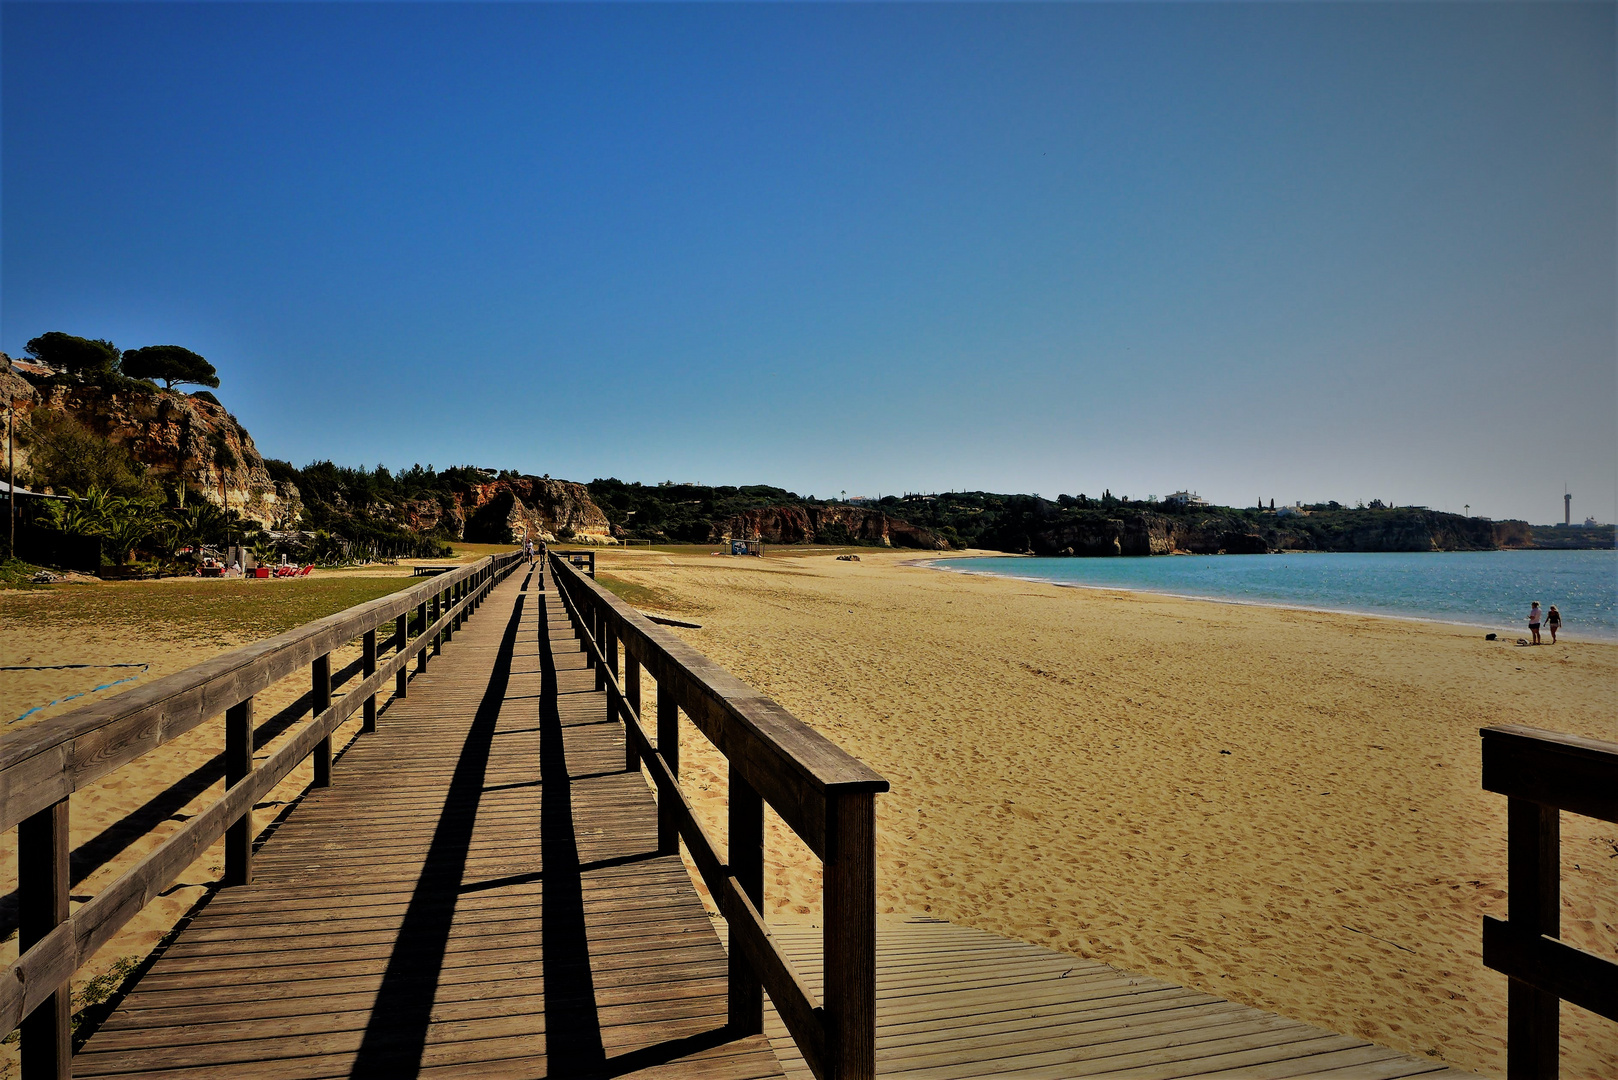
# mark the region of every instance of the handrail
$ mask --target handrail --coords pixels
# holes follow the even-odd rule
[[[311,660],[483,572],[494,560],[489,557],[422,583],[226,653],[117,696],[0,736],[0,830],[10,828],[26,817],[190,729],[238,701],[269,686]]]
[[[823,1080],[864,1080],[874,1075],[875,999],[875,865],[874,794],[888,790],[888,781],[769,699],[617,599],[594,580],[573,569],[564,555],[550,554],[552,579],[601,689],[606,691],[608,719],[625,722],[627,768],[648,767],[658,795],[660,853],[673,855],[681,838],[731,929],[730,1023],[737,1035],[762,1031],[762,989],[766,989],[812,1072]],[[763,806],[766,801],[824,862],[824,1004],[817,1002],[768,930],[763,917]],[[730,777],[728,858],[723,860],[678,784],[678,713],[681,709],[728,759]],[[641,667],[657,680],[657,739],[648,736],[638,711]],[[626,667],[622,684],[617,676],[620,642]]]
[[[1559,1005],[1563,999],[1618,1022],[1618,964],[1560,941],[1560,812],[1565,811],[1618,823],[1618,744],[1511,724],[1482,729],[1482,788],[1508,796],[1508,920],[1483,917],[1483,957],[1485,965],[1509,976],[1507,1066],[1509,1080],[1555,1078],[1559,1068]]]
[[[408,663],[416,657],[421,670],[497,583],[519,564],[519,553],[484,558],[445,575],[206,661],[142,688],[0,738],[0,827],[18,826],[19,956],[0,977],[0,1031],[22,1026],[22,1078],[69,1076],[71,1055],[70,980],[77,969],[214,842],[226,838],[225,885],[251,881],[252,807],[313,754],[317,788],[331,782],[331,735],[357,711],[364,710],[362,733],[376,729],[376,695],[391,676],[399,696],[407,693]],[[68,808],[72,792],[223,712],[226,719],[226,793],[75,911],[68,912]],[[261,764],[253,764],[253,696],[306,663],[312,672],[311,716],[306,726]],[[362,637],[361,681],[333,703],[330,652]],[[377,630],[391,621],[393,657],[379,664]],[[412,612],[421,632],[411,641],[408,632]]]

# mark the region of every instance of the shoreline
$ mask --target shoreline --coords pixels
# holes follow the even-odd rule
[[[1428,617],[1385,611],[1340,607],[1324,607],[1278,600],[1237,598],[1178,592],[1135,585],[1111,585],[1059,580],[1043,577],[1005,573],[973,568],[957,568],[943,564],[970,558],[1035,558],[1039,556],[964,553],[958,556],[929,560],[919,560],[898,564],[949,573],[1042,584],[1057,587],[1116,594],[1153,596],[1187,601],[1246,607],[1381,619],[1434,626],[1489,631],[1515,638],[1528,636],[1526,624],[1517,626]],[[1571,641],[1586,644],[1618,645],[1618,629],[1609,634],[1584,632],[1574,637],[1563,629],[1558,645]],[[1299,554],[1345,554],[1305,552]],[[1543,644],[1550,645],[1548,635]]]

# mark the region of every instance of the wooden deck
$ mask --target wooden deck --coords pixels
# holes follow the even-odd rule
[[[333,768],[333,787],[312,790],[274,829],[254,858],[254,883],[222,890],[192,919],[72,1062],[77,1076],[250,1077],[696,1077],[741,1080],[782,1075],[766,1038],[730,1039],[725,1030],[728,961],[679,858],[656,856],[656,809],[643,777],[625,771],[622,727],[604,722],[606,708],[559,607],[539,587],[538,574],[520,570],[500,585],[436,660],[379,717],[378,731],[353,743]]]
[[[1178,986],[982,931],[930,919],[880,919],[877,942],[877,1075],[918,1080],[1002,1077],[1032,1080],[1101,1076],[1148,1080],[1188,1077],[1266,1078],[1320,1076],[1344,1080],[1422,1076],[1458,1080],[1471,1074]],[[771,930],[812,988],[819,990],[819,928],[773,925]],[[789,1078],[807,1080],[810,1076],[774,1011],[766,1011],[766,1027]]]

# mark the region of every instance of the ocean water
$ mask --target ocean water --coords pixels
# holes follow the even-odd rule
[[[944,570],[983,573],[1076,586],[1146,591],[1214,600],[1361,613],[1466,624],[1523,636],[1531,600],[1559,607],[1565,637],[1618,640],[1618,550],[1563,551],[1529,550],[1432,553],[1293,553],[1270,555],[1166,556],[1143,558],[1050,558],[996,557],[938,560],[928,564]]]

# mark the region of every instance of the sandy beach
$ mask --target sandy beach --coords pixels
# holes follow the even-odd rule
[[[702,624],[679,634],[883,773],[894,789],[879,799],[879,911],[922,912],[1147,973],[1489,1075],[1504,1075],[1505,980],[1481,965],[1479,917],[1505,914],[1505,803],[1478,788],[1478,727],[1513,722],[1618,739],[1618,646],[1567,640],[1558,648],[1519,649],[1469,628],[1085,590],[923,569],[912,554],[864,549],[857,564],[820,554],[748,559],[636,550],[600,552],[600,571],[639,606]],[[36,664],[135,655],[159,674],[203,659],[252,635],[201,634],[181,621],[39,619],[8,619],[0,650]],[[1609,957],[1618,943],[1618,838],[1612,826],[1564,816],[1564,937]],[[223,743],[215,723],[74,796],[73,843],[78,849],[209,761]],[[217,845],[80,973],[76,985],[148,951],[220,871]],[[819,864],[771,819],[766,910],[776,922],[818,918]],[[1618,1026],[1563,1007],[1564,1076],[1618,1074]],[[219,784],[192,792],[73,888],[85,899],[219,793]],[[683,780],[717,835],[723,836],[724,763],[687,724]],[[7,687],[7,705],[80,685],[87,675],[67,671]],[[260,698],[261,718],[308,689],[299,675]],[[261,827],[307,782],[307,764],[260,809]],[[0,863],[0,892],[15,888],[14,850]],[[41,601],[0,595],[0,615]],[[12,934],[0,961],[16,956]]]
[[[1506,914],[1505,800],[1479,788],[1479,727],[1513,722],[1618,739],[1618,646],[1569,640],[1557,648],[1521,649],[1466,627],[1107,592],[948,573],[908,565],[914,554],[862,552],[858,564],[823,556],[756,560],[624,551],[601,556],[601,572],[628,583],[637,603],[702,624],[679,634],[889,777],[894,790],[879,799],[879,911],[922,912],[1115,964],[1488,1075],[1504,1075],[1506,980],[1481,965],[1480,917]],[[1563,815],[1563,937],[1607,957],[1618,949],[1618,836],[1611,825]],[[818,913],[818,864],[772,821],[767,902],[772,919],[813,919]],[[1563,1006],[1563,1075],[1618,1075],[1618,1025]],[[721,835],[724,769],[689,727],[683,746],[688,784]]]

